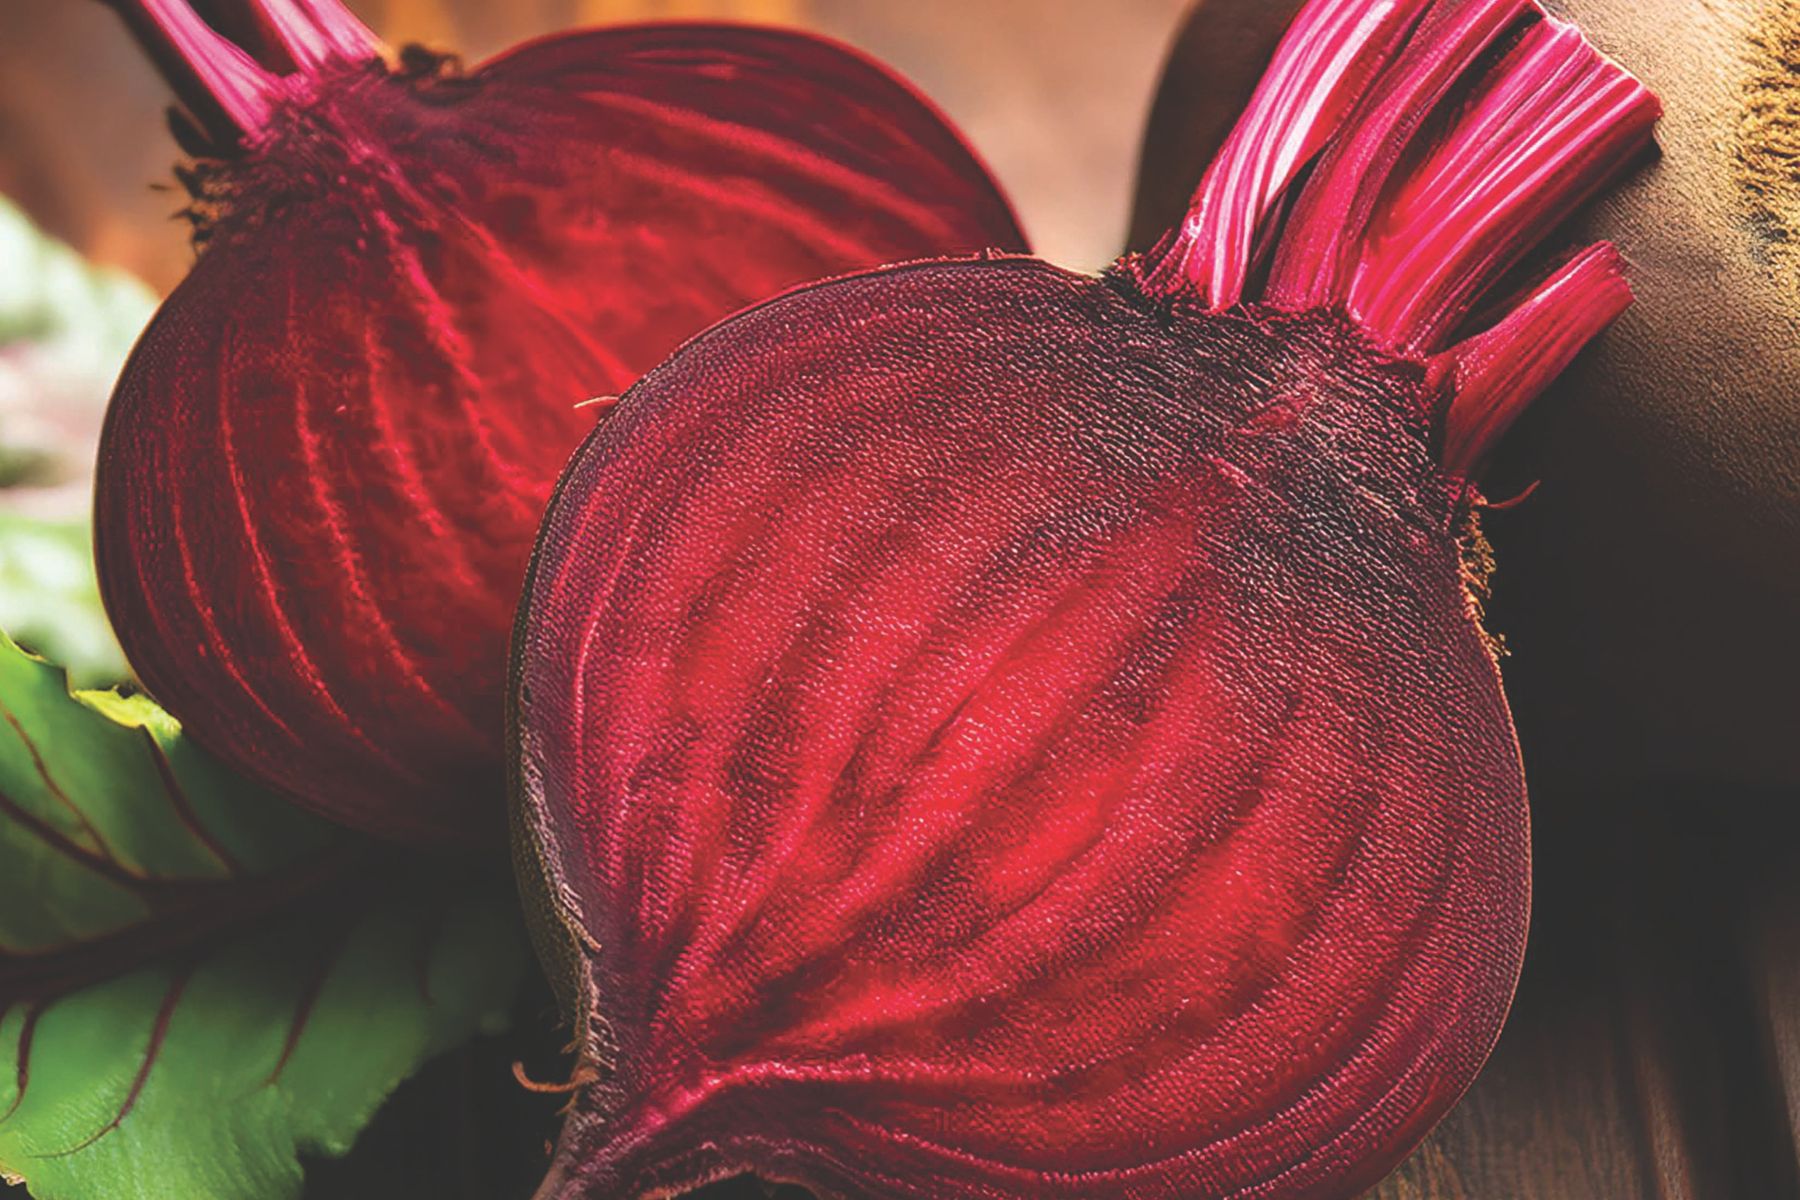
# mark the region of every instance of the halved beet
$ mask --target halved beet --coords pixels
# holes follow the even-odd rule
[[[1099,280],[1006,256],[892,268],[806,288],[719,325],[645,377],[573,461],[545,519],[515,638],[516,806],[527,874],[578,1031],[577,1097],[543,1198],[662,1196],[734,1170],[857,1198],[1344,1198],[1385,1173],[1464,1091],[1497,1036],[1521,960],[1529,904],[1526,810],[1518,751],[1476,603],[1481,563],[1470,478],[1512,416],[1629,302],[1616,251],[1594,245],[1476,323],[1466,315],[1560,215],[1646,145],[1657,104],[1643,88],[1525,0],[1316,0],[1305,9],[1178,230]]]
[[[645,25],[576,33],[530,43],[465,74],[442,56],[387,53],[335,0],[213,2],[262,62],[212,31],[180,0],[133,0],[125,6],[194,111],[185,138],[204,157],[188,169],[202,256],[146,332],[117,389],[101,452],[96,518],[100,575],[109,610],[136,672],[199,742],[328,816],[379,834],[421,841],[493,837],[501,825],[504,648],[532,536],[559,468],[614,394],[708,322],[798,282],[899,259],[1023,243],[992,180],[935,110],[881,67],[837,45],[795,32],[704,24]]]

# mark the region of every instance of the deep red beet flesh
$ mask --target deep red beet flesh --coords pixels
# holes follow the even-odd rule
[[[733,1162],[854,1195],[1104,1194],[1169,1175],[1187,1188],[1122,1194],[1236,1195],[1289,1162],[1282,1147],[1304,1137],[1328,1172],[1372,1135],[1417,1137],[1471,1077],[1503,1015],[1526,932],[1526,814],[1517,753],[1491,659],[1467,614],[1449,496],[1408,412],[1422,407],[1422,371],[1376,356],[1357,333],[1329,321],[1256,314],[1162,320],[1107,285],[1023,260],[907,271],[808,292],[781,305],[782,321],[734,321],[648,380],[571,477],[541,551],[521,705],[528,792],[542,801],[560,875],[579,880],[574,916],[599,945],[590,980],[617,1060],[583,1195],[626,1196]],[[981,335],[921,358],[918,331],[948,321]],[[629,521],[598,527],[612,497],[648,493]],[[1053,1166],[1086,1182],[1057,1192],[1026,1170]],[[1346,478],[1347,456],[1381,469]],[[822,332],[789,342],[791,321]]]
[[[638,383],[565,474],[541,535],[515,641],[516,796],[524,849],[579,1030],[578,1097],[543,1198],[660,1196],[738,1170],[853,1197],[1342,1200],[1384,1175],[1463,1092],[1497,1036],[1521,962],[1529,907],[1527,816],[1519,753],[1472,589],[1471,474],[1513,414],[1629,301],[1614,251],[1594,246],[1482,321],[1466,316],[1555,216],[1619,170],[1647,140],[1656,102],[1569,30],[1522,2],[1317,0],[1303,14],[1181,230],[1100,280],[1009,257],[892,268],[807,288],[718,325]]]
[[[229,4],[267,68],[199,23],[182,0],[134,0],[128,6],[215,143],[191,174],[205,245],[193,272],[162,309],[124,373],[105,434],[96,507],[100,575],[110,614],[142,681],[208,747],[329,816],[374,832],[413,840],[480,839],[501,826],[504,649],[529,547],[557,472],[618,391],[705,324],[792,284],[888,261],[1022,244],[1007,207],[982,168],[931,107],[877,66],[837,46],[797,33],[709,24],[625,27],[538,40],[467,73],[414,53],[393,67],[335,0]]]

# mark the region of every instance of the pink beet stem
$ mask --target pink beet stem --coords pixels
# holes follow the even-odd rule
[[[1150,256],[1156,264],[1146,286],[1159,295],[1189,290],[1218,312],[1240,301],[1253,264],[1259,227],[1297,174],[1337,132],[1352,105],[1393,56],[1433,0],[1400,0],[1376,6],[1354,0],[1332,0],[1304,8],[1279,46],[1246,111],[1202,180],[1185,219]]]
[[[1181,226],[1144,258],[1126,263],[1148,295],[1220,309],[1256,300],[1286,311],[1340,310],[1389,352],[1419,358],[1438,353],[1486,292],[1572,210],[1618,176],[1648,146],[1661,106],[1644,86],[1531,0],[1387,0],[1352,4],[1320,0],[1303,10],[1279,48],[1248,109],[1210,167]],[[1617,253],[1596,248],[1575,259],[1490,330],[1434,360],[1458,380],[1446,418],[1446,467],[1472,471],[1518,413],[1630,300]],[[1251,283],[1264,253],[1274,256],[1261,289]],[[1285,195],[1310,165],[1298,196]]]
[[[1447,417],[1443,464],[1448,472],[1465,478],[1474,474],[1518,415],[1565,369],[1583,347],[1622,314],[1633,300],[1620,254],[1610,242],[1591,245],[1557,271],[1494,327],[1439,354],[1433,366],[1453,372],[1454,397]]]
[[[1437,5],[1389,72],[1384,74],[1350,128],[1327,149],[1284,229],[1265,297],[1280,307],[1298,310],[1323,308],[1343,299],[1363,236],[1388,185],[1392,172],[1433,110],[1478,57],[1522,17],[1538,12],[1530,0],[1472,0]]]
[[[184,0],[111,0],[147,47],[178,96],[206,123],[239,140],[264,128],[272,112],[274,98],[280,91],[280,69],[289,64],[301,72],[312,72],[332,61],[363,61],[381,56],[386,51],[381,41],[338,0],[236,0],[238,13],[252,17],[263,39],[255,49],[271,66],[260,65],[254,56],[218,32]]]
[[[380,39],[338,0],[254,0],[266,26],[273,32],[301,70],[312,70],[332,60],[360,61],[381,56],[384,49]]]
[[[1642,150],[1657,117],[1657,104],[1643,86],[1602,57],[1571,26],[1548,19],[1530,29],[1511,53],[1484,79],[1448,134],[1390,196],[1364,236],[1348,293],[1348,310],[1382,342],[1408,351],[1439,344],[1463,318],[1479,292],[1506,270],[1550,228]]]
[[[240,137],[263,129],[272,111],[271,94],[277,88],[278,77],[258,65],[249,55],[214,30],[183,0],[119,0],[118,7],[148,48],[179,97],[204,119],[217,113],[229,126],[228,132]]]

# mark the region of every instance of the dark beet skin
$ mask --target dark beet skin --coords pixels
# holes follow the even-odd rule
[[[101,449],[96,517],[100,577],[109,612],[142,682],[208,748],[323,814],[373,833],[413,842],[492,841],[501,837],[504,649],[532,538],[558,470],[606,408],[577,405],[616,393],[707,323],[798,282],[900,259],[1023,243],[1004,200],[957,135],[909,88],[863,57],[805,34],[690,23],[610,29],[538,40],[460,77],[444,63],[414,57],[398,75],[378,63],[338,61],[279,80],[268,124],[197,170],[204,253],[148,330],[118,385]]]
[[[1459,546],[1461,486],[1436,466],[1422,366],[1384,355],[1338,318],[1246,308],[1216,315],[1142,299],[1126,277],[1083,278],[1026,259],[897,268],[795,293],[721,325],[642,380],[566,473],[539,542],[515,643],[516,788],[527,860],[551,906],[591,1085],[580,1094],[544,1197],[665,1195],[739,1169],[848,1197],[1346,1197],[1383,1176],[1463,1091],[1496,1037],[1521,960],[1528,906],[1527,828],[1520,762],[1493,661],[1472,614]]]

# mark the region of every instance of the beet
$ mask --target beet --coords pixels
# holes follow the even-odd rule
[[[1541,480],[1530,501],[1490,524],[1489,533],[1508,568],[1495,600],[1513,654],[1508,681],[1538,761],[1612,779],[1678,775],[1792,786],[1800,783],[1792,681],[1800,671],[1800,644],[1789,628],[1800,597],[1800,480],[1800,342],[1793,315],[1800,310],[1800,178],[1793,165],[1795,129],[1800,129],[1800,10],[1781,4],[1720,5],[1701,11],[1677,0],[1558,0],[1557,7],[1671,102],[1658,160],[1575,222],[1575,237],[1613,239],[1631,248],[1635,303],[1619,330],[1561,377],[1497,460],[1498,486],[1514,493]],[[1147,247],[1182,210],[1201,161],[1215,150],[1300,0],[1198,0],[1174,44],[1146,134],[1131,244]]]
[[[576,1097],[543,1198],[661,1196],[737,1170],[849,1197],[1342,1198],[1384,1175],[1468,1086],[1499,1030],[1520,965],[1529,907],[1527,816],[1518,749],[1479,614],[1474,474],[1509,421],[1630,299],[1616,250],[1592,245],[1504,302],[1487,295],[1561,214],[1625,166],[1647,143],[1658,105],[1644,88],[1525,0],[1318,0],[1306,8],[1177,230],[1098,280],[1007,255],[896,267],[802,289],[718,325],[640,381],[566,471],[540,536],[514,642],[515,795],[524,871],[577,1034]]]
[[[842,47],[800,33],[703,23],[622,27],[539,39],[464,74],[453,61],[412,49],[390,57],[335,0],[209,5],[261,60],[215,33],[179,0],[134,0],[126,8],[193,112],[178,128],[200,160],[186,170],[202,255],[154,320],[120,379],[101,447],[96,522],[104,599],[136,672],[200,743],[327,816],[378,834],[416,842],[500,836],[505,645],[531,541],[556,474],[612,395],[705,324],[799,281],[921,255],[1023,245],[1007,206],[981,166],[933,108],[883,69]]]

